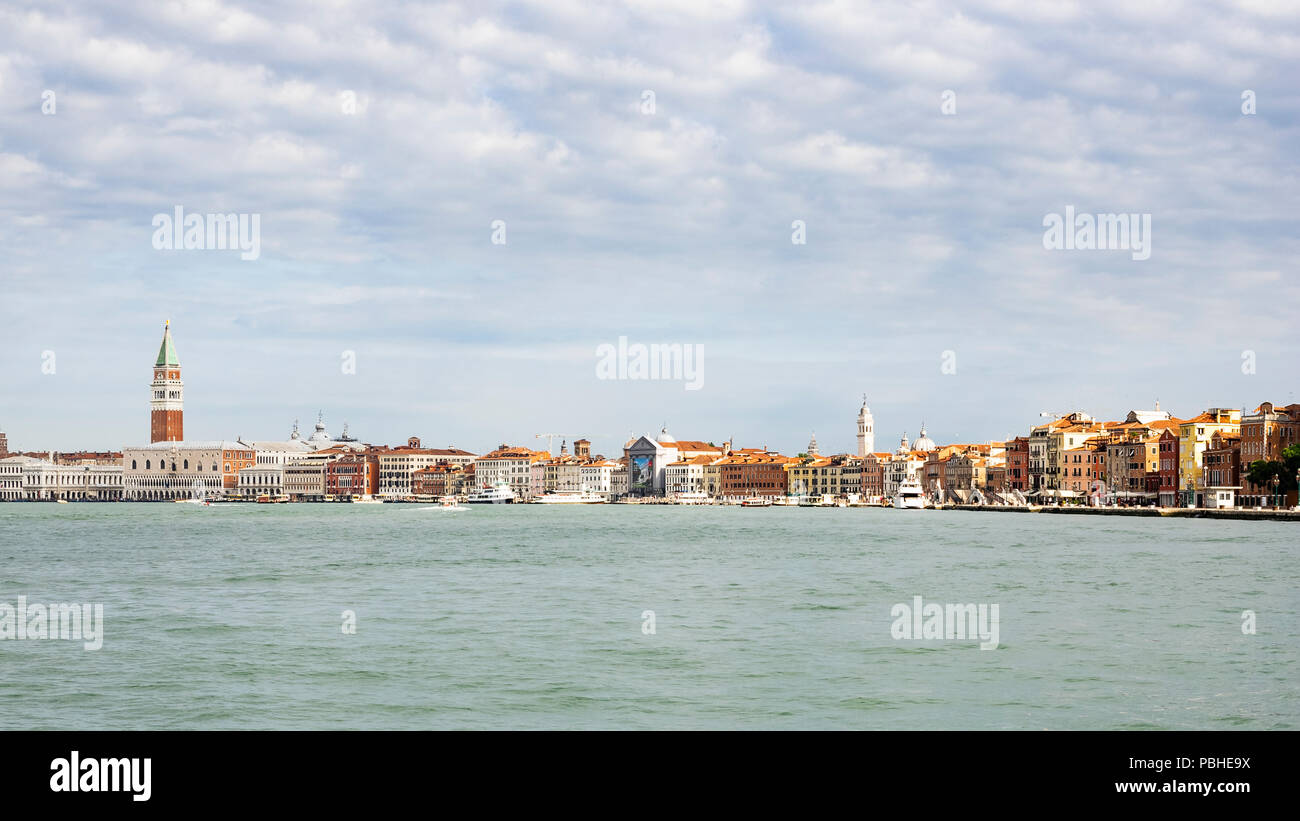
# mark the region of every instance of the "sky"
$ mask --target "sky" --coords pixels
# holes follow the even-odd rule
[[[183,367],[187,439],[284,439],[296,419],[382,445],[421,441],[482,452],[504,442],[546,448],[538,433],[593,440],[593,451],[616,455],[627,438],[667,427],[674,437],[801,452],[815,431],[822,453],[852,451],[863,393],[875,418],[878,451],[925,426],[938,443],[988,441],[1025,433],[1046,414],[1081,410],[1106,420],[1155,404],[1183,418],[1216,408],[1299,401],[1300,6],[1293,2],[814,2],[805,4],[647,0],[617,3],[191,2],[2,2],[0,19],[0,425],[14,450],[114,449],[147,442],[150,369],[169,319]],[[1121,248],[1046,248],[1046,218],[1072,211],[1149,218],[1149,257]],[[183,214],[241,214],[259,225],[256,259],[227,248],[161,248],[155,218]],[[600,378],[598,349],[627,343],[689,346],[703,366],[697,380]]]

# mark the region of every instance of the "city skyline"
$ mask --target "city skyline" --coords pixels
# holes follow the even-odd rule
[[[170,424],[180,431],[182,417],[176,410],[160,411],[163,406],[178,409],[183,405],[183,392],[170,404],[152,390],[161,387],[184,387],[180,372],[185,369],[171,331],[171,320],[165,320],[161,345],[155,357],[151,356],[155,381],[151,388],[150,408],[151,442],[173,438],[184,438],[168,432],[167,423],[158,421],[161,415],[174,414]],[[544,449],[538,439],[548,439],[546,449],[551,449],[555,439],[561,440],[561,446],[578,438],[585,438],[593,443],[592,451],[616,458],[621,452],[624,444],[641,436],[656,436],[652,426],[641,431],[631,430],[623,438],[580,432],[570,434],[522,434],[515,438],[495,437],[503,441],[484,445],[470,444],[467,449],[476,453],[485,453],[503,444]],[[1015,429],[1005,437],[982,439],[941,438],[940,444],[1004,442],[1025,433],[1031,428],[1044,423],[1044,419],[1079,412],[1087,414],[1098,420],[1121,419],[1130,411],[1147,411],[1149,407],[1135,406],[1110,416],[1096,413],[1086,407],[1067,408],[1054,412],[1041,411],[1025,427]],[[43,452],[50,451],[67,452],[101,450],[110,450],[144,444],[144,439],[103,446],[22,447],[14,438],[12,431],[0,424],[0,432],[7,435],[13,451]],[[290,434],[263,430],[259,435],[210,431],[189,437],[189,441],[271,441],[287,439]],[[729,435],[721,437],[706,437],[702,440],[719,444],[729,440],[737,447],[759,447],[779,453],[801,453],[807,451],[807,445],[784,447],[771,444],[770,437],[752,443]],[[915,428],[901,428],[897,437],[881,439],[877,434],[878,426],[872,432],[875,453],[890,453],[904,436],[915,440],[922,430],[929,427],[923,417]],[[405,435],[388,438],[355,437],[376,445],[399,444],[411,436],[428,439],[428,447],[466,447],[455,443],[437,444],[423,432],[409,432]],[[856,446],[845,448],[818,446],[822,455],[859,453]],[[288,426],[295,433],[300,431],[302,417],[298,415]],[[838,429],[823,440],[833,442],[843,438]],[[598,444],[601,438],[619,441],[605,449]],[[869,394],[863,394],[859,408],[872,405]],[[313,418],[318,422],[325,422],[325,411],[321,408]],[[1189,418],[1198,411],[1183,417],[1165,408],[1174,418]],[[853,433],[856,439],[858,417],[855,413]],[[1160,399],[1155,399],[1154,409],[1161,410]],[[1244,413],[1253,408],[1243,405],[1238,408]],[[343,420],[341,426],[351,426],[351,420]],[[815,440],[816,433],[810,429],[809,436]],[[874,406],[871,410],[873,423],[876,416]],[[781,441],[790,438],[788,434],[780,437]],[[557,448],[552,451],[558,456],[561,450]],[[663,428],[670,427],[665,419]],[[168,367],[182,370],[167,371]]]

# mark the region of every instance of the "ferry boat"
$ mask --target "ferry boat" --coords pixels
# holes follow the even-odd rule
[[[259,494],[256,499],[256,503],[261,504],[281,504],[289,502],[289,497],[283,494],[275,496],[272,496],[268,494]]]
[[[673,502],[676,504],[689,505],[701,505],[709,503],[709,496],[703,491],[691,491],[687,492],[680,492],[673,495]]]
[[[470,493],[467,498],[467,502],[471,504],[507,504],[515,501],[515,495],[513,491],[505,480],[500,480],[490,487],[484,486]]]
[[[584,489],[577,491],[554,491],[543,495],[531,501],[536,504],[605,504],[608,500],[604,496]]]
[[[349,499],[352,504],[383,504],[382,500],[377,499],[370,495],[360,495],[358,496],[354,496]]]
[[[764,497],[751,497],[744,499],[741,503],[741,507],[768,507],[772,506],[772,500]]]
[[[899,486],[893,499],[892,506],[899,509],[922,509],[928,506],[920,481],[913,476],[905,479]]]

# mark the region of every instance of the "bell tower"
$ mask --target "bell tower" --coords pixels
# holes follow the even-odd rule
[[[183,384],[180,366],[171,334],[168,320],[164,328],[163,338],[153,370],[153,380],[151,384],[151,443],[183,440]]]
[[[858,457],[864,457],[869,453],[874,452],[874,420],[866,402],[866,395],[864,394],[861,408],[857,418],[858,432],[857,430]]]

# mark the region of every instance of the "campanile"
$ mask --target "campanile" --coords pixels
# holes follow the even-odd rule
[[[151,384],[151,443],[163,441],[183,441],[183,384],[180,366],[168,321],[165,325],[163,338],[153,370],[153,380]]]

